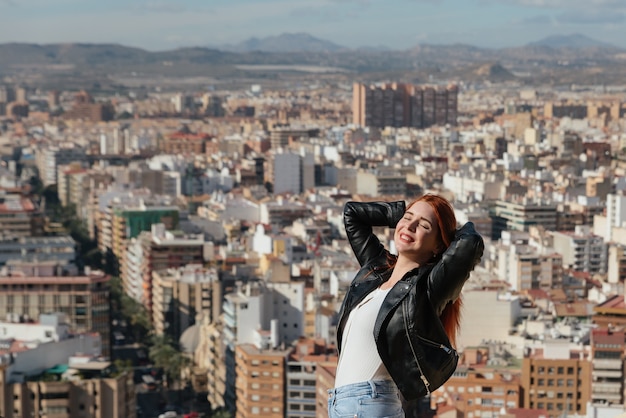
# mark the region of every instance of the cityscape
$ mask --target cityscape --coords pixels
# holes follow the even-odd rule
[[[320,40],[303,34],[264,39],[264,46],[281,39],[281,51],[193,49],[150,52],[120,45],[0,43],[0,418],[327,417],[327,390],[333,388],[337,361],[337,320],[343,297],[359,268],[343,228],[343,205],[349,201],[411,201],[427,192],[451,200],[459,226],[472,221],[485,242],[484,254],[464,287],[458,367],[447,383],[422,400],[421,417],[466,418],[626,417],[626,79],[622,69],[626,50],[571,35],[568,46],[549,44],[496,52],[467,47],[427,46],[413,52],[336,50]],[[374,232],[393,251],[393,230],[380,227]],[[283,49],[286,41],[317,46],[307,52]]]

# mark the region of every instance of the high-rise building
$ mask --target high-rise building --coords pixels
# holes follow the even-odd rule
[[[183,267],[157,271],[153,271],[153,306],[152,313],[154,331],[158,334],[168,334],[176,342],[187,328],[197,323],[204,317],[211,323],[217,320],[221,306],[221,298],[220,283],[215,269],[206,269],[197,264],[188,264]]]
[[[121,269],[122,282],[126,293],[135,299],[140,295],[139,302],[145,305],[149,314],[153,316],[153,272],[180,267],[190,264],[202,264],[204,260],[204,238],[202,234],[192,235],[187,235],[179,231],[165,231],[165,224],[153,224],[150,232],[142,231],[136,240],[131,240],[128,245],[124,245],[125,250],[121,260],[122,264]]]
[[[559,252],[563,257],[563,265],[576,271],[583,271],[591,273],[607,273],[607,264],[608,246],[604,242],[603,238],[592,233],[591,227],[585,225],[575,226],[575,232],[564,231],[562,232],[557,231],[553,232],[554,247],[558,248]]]
[[[285,416],[289,418],[305,418],[321,415],[317,414],[326,410],[326,405],[322,405],[322,410],[318,411],[318,406],[316,403],[316,396],[317,376],[316,371],[319,365],[325,365],[336,364],[337,360],[336,351],[334,346],[328,346],[324,340],[317,340],[304,338],[300,338],[295,345],[294,349],[289,358],[287,364],[286,379],[287,383],[286,390],[286,409]]]
[[[286,368],[287,358],[292,349],[262,349],[252,344],[241,344],[236,346],[236,385],[237,397],[236,418],[258,417],[259,416],[281,418],[285,417],[285,396]]]
[[[618,405],[622,407],[626,406],[626,400],[624,395],[625,385],[625,378],[624,363],[626,359],[625,345],[626,337],[626,306],[623,295],[617,295],[594,307],[592,321],[595,327],[591,332],[591,340],[590,340],[592,360],[591,389],[591,402],[595,405]]]
[[[58,180],[58,168],[62,165],[67,165],[74,162],[81,163],[86,161],[86,153],[84,148],[72,142],[67,142],[54,146],[49,146],[41,147],[36,150],[36,162],[44,187],[53,184],[57,184]]]
[[[552,417],[568,415],[585,415],[587,402],[591,399],[591,363],[586,357],[585,353],[572,351],[562,348],[553,349],[547,346],[551,343],[546,343],[547,345],[544,349],[523,358],[522,373],[522,384],[524,396],[524,407],[535,409],[546,409]],[[555,345],[565,345],[559,343]]]
[[[453,85],[447,87],[417,86],[409,84],[395,83],[369,86],[356,82],[353,86],[353,123],[357,125],[383,128],[388,127],[406,127],[425,128],[435,125],[456,125],[458,111],[458,87]]]

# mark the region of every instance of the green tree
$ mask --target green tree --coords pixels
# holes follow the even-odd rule
[[[133,338],[138,342],[143,342],[150,333],[151,323],[146,308],[130,297],[124,292],[121,279],[117,276],[113,276],[110,281],[110,292],[111,308],[116,320],[124,320],[129,324]]]
[[[149,357],[152,363],[157,367],[162,368],[167,378],[169,388],[174,388],[176,383],[180,383],[183,370],[184,370],[192,365],[192,360],[181,352],[177,344],[168,335],[152,335],[149,353]]]

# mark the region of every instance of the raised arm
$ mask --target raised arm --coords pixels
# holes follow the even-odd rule
[[[480,260],[482,256],[484,248],[484,243],[482,238],[475,230],[473,222],[468,222],[456,231],[455,238],[434,267],[429,274],[428,287],[430,299],[438,314],[441,314],[447,303],[455,301],[459,296],[463,286],[475,266]]]
[[[361,267],[371,259],[379,255],[384,249],[383,245],[373,232],[373,227],[378,226],[385,226],[394,228],[405,212],[405,201],[387,202],[355,202],[351,201],[346,203],[344,207],[343,218],[347,237],[354,253]]]

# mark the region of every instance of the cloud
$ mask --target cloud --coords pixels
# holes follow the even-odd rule
[[[532,16],[524,18],[513,23],[519,23],[523,25],[546,25],[551,24],[553,20],[551,16],[545,15],[535,15],[537,16]]]
[[[587,11],[585,12],[568,12],[556,16],[556,22],[564,24],[617,24],[624,23],[626,20],[625,14],[620,12],[600,11]]]
[[[526,6],[557,9],[563,8],[571,10],[572,9],[578,9],[593,10],[599,8],[603,8],[612,9],[610,8],[622,9],[626,6],[623,0],[510,0],[511,3]]]
[[[183,2],[172,2],[157,0],[149,1],[138,4],[133,7],[134,10],[142,12],[155,13],[180,13],[185,11],[186,9],[182,3]]]

